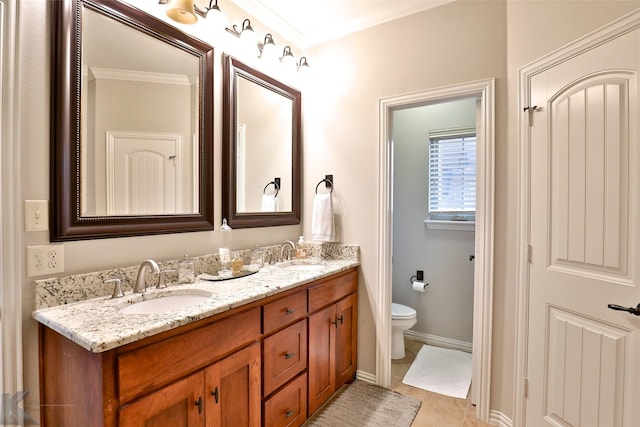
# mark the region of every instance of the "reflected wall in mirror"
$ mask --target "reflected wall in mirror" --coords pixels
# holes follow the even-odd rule
[[[223,166],[223,214],[233,228],[241,228],[296,224],[300,224],[301,186],[300,161],[301,137],[301,96],[300,92],[252,68],[226,54],[224,81],[224,106],[223,157],[226,161]]]
[[[52,123],[54,129],[52,135],[51,195],[52,203],[51,239],[55,241],[206,230],[213,229],[212,161],[213,129],[213,48],[137,9],[121,3],[107,0],[64,0],[52,2],[54,21]]]

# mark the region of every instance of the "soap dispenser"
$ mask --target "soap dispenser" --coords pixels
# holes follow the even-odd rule
[[[178,268],[178,283],[181,284],[191,283],[195,282],[195,263],[193,259],[188,257],[188,255],[184,255],[183,259],[179,261]]]
[[[231,261],[231,233],[232,229],[227,223],[226,218],[223,218],[223,222],[220,229],[221,231],[221,236],[222,244],[219,250],[219,259],[221,266],[221,270],[229,270],[229,264]]]
[[[307,252],[306,254],[306,250],[303,246],[304,242],[305,244],[304,236],[299,236],[299,238],[297,246],[296,257],[300,259],[302,259],[306,258]]]

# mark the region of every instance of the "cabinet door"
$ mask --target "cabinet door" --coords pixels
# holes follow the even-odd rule
[[[248,426],[259,427],[261,422],[261,391],[260,374],[261,366],[260,343],[256,343],[206,368],[205,373],[206,418],[208,427],[241,427]]]
[[[309,316],[309,358],[308,377],[309,385],[308,389],[309,399],[309,415],[313,413],[319,407],[332,395],[335,390],[335,327],[333,323],[336,317],[336,306],[332,305]]]
[[[357,360],[357,294],[353,294],[337,302],[336,307],[337,325],[336,329],[335,360],[336,389],[340,388],[343,384],[352,380],[356,372]]]
[[[164,387],[121,408],[119,414],[119,427],[162,427],[166,426],[179,427],[203,427],[205,418],[203,397],[204,377],[201,371],[184,379]]]

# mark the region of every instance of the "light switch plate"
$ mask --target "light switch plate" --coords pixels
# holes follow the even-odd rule
[[[25,231],[29,232],[32,231],[44,231],[49,229],[48,202],[47,200],[25,200],[24,211],[25,219]]]
[[[57,244],[53,245],[45,245],[27,246],[27,276],[32,277],[64,272],[64,246],[61,244]]]

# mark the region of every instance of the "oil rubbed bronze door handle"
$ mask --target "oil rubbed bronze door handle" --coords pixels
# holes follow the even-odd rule
[[[619,311],[624,311],[637,316],[640,316],[640,304],[639,304],[635,307],[624,307],[619,305],[613,304],[608,304],[608,308]]]
[[[214,397],[216,405],[218,402],[219,396],[218,387],[215,387],[214,391],[211,392],[211,395]]]
[[[203,397],[199,396],[197,401],[195,402],[195,406],[199,407],[198,408],[198,413],[200,414],[202,413],[203,403],[202,398]]]

